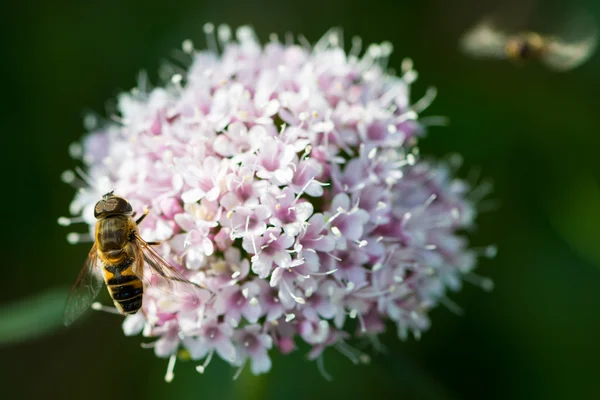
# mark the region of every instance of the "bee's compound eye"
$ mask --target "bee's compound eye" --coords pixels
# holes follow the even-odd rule
[[[124,208],[124,212],[127,213],[133,213],[133,209],[130,203],[126,201],[125,200],[126,206]]]
[[[106,201],[102,200],[98,202],[97,202],[94,208],[94,217],[97,218],[102,215],[105,211],[105,202]]]

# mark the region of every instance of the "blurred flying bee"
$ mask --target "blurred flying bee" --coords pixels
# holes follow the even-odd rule
[[[519,63],[531,60],[538,60],[551,69],[558,71],[566,71],[579,66],[589,59],[594,53],[597,42],[597,32],[595,28],[591,28],[577,40],[570,41],[554,36],[541,34],[533,32],[524,32],[512,34],[506,33],[495,27],[491,21],[485,19],[467,32],[460,41],[460,46],[464,52],[471,56],[479,58],[488,58],[507,59]]]
[[[142,306],[144,287],[150,283],[144,276],[144,266],[148,265],[152,275],[156,281],[167,285],[170,294],[173,282],[181,282],[194,297],[194,291],[189,291],[189,285],[198,286],[188,280],[157,253],[151,246],[159,244],[155,242],[146,242],[138,234],[137,227],[148,214],[148,209],[135,221],[132,205],[124,198],[117,196],[111,192],[104,195],[94,208],[94,215],[97,220],[94,244],[67,300],[63,323],[68,326],[80,316],[91,305],[101,288],[104,281],[116,308],[123,315],[136,313]]]

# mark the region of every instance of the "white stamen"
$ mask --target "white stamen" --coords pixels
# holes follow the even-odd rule
[[[478,275],[472,273],[469,273],[465,274],[463,279],[468,282],[475,285],[480,287],[484,290],[489,292],[493,290],[494,286],[494,285],[493,281],[489,278],[482,277]]]
[[[241,274],[241,272],[239,271],[235,271],[231,276],[232,279],[234,279],[240,276]]]
[[[61,217],[63,216],[59,217],[57,221],[59,225],[64,226],[69,226],[74,222],[72,219],[65,217]]]
[[[77,142],[76,142],[69,144],[69,153],[72,158],[77,159],[81,159],[81,158],[83,154],[83,148],[81,144]]]
[[[295,295],[291,289],[288,284],[285,280],[282,280],[284,286],[288,291],[290,295],[297,303],[301,304],[305,304],[305,299],[304,299],[301,297]]]
[[[331,229],[332,233],[337,237],[342,237],[342,233],[338,227],[334,226],[332,226]]]
[[[167,372],[165,375],[165,381],[170,384],[175,376],[176,375],[172,372],[175,368],[175,361],[177,361],[177,354],[171,354],[171,356],[169,359],[169,365],[167,365]]]
[[[437,90],[435,87],[432,87],[428,88],[424,96],[419,100],[411,107],[416,113],[420,113],[429,107],[434,100],[437,96]]]
[[[361,353],[359,357],[360,362],[364,364],[368,364],[371,362],[371,358],[368,354],[364,353]]]
[[[322,353],[317,359],[317,366],[319,371],[324,378],[328,381],[332,381],[332,377],[331,376],[325,369],[323,355]]]
[[[196,366],[196,371],[202,374],[204,373],[207,367],[211,361],[214,353],[214,350],[211,350],[206,358],[204,363],[201,365]]]
[[[489,258],[493,258],[496,257],[497,253],[497,247],[494,245],[488,245],[485,250],[484,255]]]
[[[314,272],[309,275],[311,276],[325,276],[330,275],[336,272],[339,269],[335,268],[337,269],[330,270],[326,272]],[[341,261],[341,259],[338,259],[338,261]]]
[[[351,281],[350,280],[346,286],[346,290],[349,292],[352,292],[350,291],[354,290],[355,286],[356,286],[354,282]]]
[[[285,314],[285,322],[289,322],[295,319],[295,314],[291,313],[287,314]]]
[[[373,147],[375,148],[371,149],[368,155],[368,158],[372,160],[373,159],[375,158],[377,154],[377,149],[378,151],[377,147]]]
[[[253,306],[257,306],[259,304],[259,300],[255,297],[254,297],[249,300],[249,304]]]
[[[86,242],[91,242],[93,241],[90,235],[88,234],[81,234],[74,232],[70,232],[72,233],[67,234],[67,239],[68,243],[72,244],[76,244]]]
[[[171,82],[176,85],[179,85],[181,82],[183,78],[181,74],[174,74],[171,78]]]
[[[352,347],[346,343],[342,341],[341,341],[334,345],[334,346],[337,350],[348,358],[349,358],[351,362],[355,365],[359,363],[359,357],[354,353],[359,353],[360,355],[360,352]]]
[[[421,336],[421,331],[418,329],[413,329],[413,335],[416,341],[420,340],[422,335]]]
[[[65,183],[70,184],[74,182],[76,178],[76,177],[75,173],[71,170],[65,170],[61,175],[61,180]]]
[[[242,291],[242,295],[247,299],[249,294],[249,288],[244,288]]]
[[[231,28],[228,25],[224,24],[220,24],[218,28],[217,33],[219,40],[221,43],[222,47],[224,47],[231,40],[232,34]]]
[[[93,302],[95,303],[92,303],[91,307],[93,310],[107,312],[112,314],[121,315],[119,311],[114,307],[109,307],[105,306],[98,302]]]
[[[238,369],[234,375],[233,378],[234,381],[237,380],[244,368],[246,364],[246,361],[244,361],[244,362]]]
[[[208,49],[213,52],[218,54],[218,49],[215,36],[214,33],[214,25],[211,23],[206,23],[203,27],[204,32],[206,36],[207,44]]]
[[[83,120],[83,122],[84,128],[89,131],[91,131],[97,128],[98,123],[98,119],[95,115],[91,114],[86,114]]]
[[[150,349],[155,347],[157,341],[153,341],[155,342],[145,343],[140,343],[140,347],[144,349]]]
[[[440,302],[449,310],[455,314],[459,316],[465,315],[464,314],[464,310],[455,302],[449,298],[445,296],[444,296],[440,298]]]
[[[358,313],[358,310],[356,309],[352,309],[349,314],[349,316],[351,319],[355,319]]]
[[[169,359],[168,365],[167,367],[167,371],[165,375],[165,381],[168,383],[172,382],[174,378],[174,367],[176,362],[176,358],[177,358],[176,354],[172,354]]]
[[[404,58],[401,63],[401,72],[404,74],[412,70],[413,70],[413,63],[412,59],[408,58]]]
[[[361,240],[356,242],[359,248],[360,248],[364,247],[368,245],[368,242],[365,240]]]
[[[187,54],[192,54],[194,50],[194,46],[192,41],[189,39],[187,39],[182,42],[182,50]]]

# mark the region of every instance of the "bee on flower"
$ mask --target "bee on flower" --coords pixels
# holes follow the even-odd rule
[[[467,183],[453,177],[450,165],[420,159],[416,145],[428,125],[417,116],[433,100],[434,90],[413,104],[409,96],[411,83],[417,78],[409,59],[403,62],[400,77],[389,74],[386,67],[392,48],[390,43],[372,44],[363,51],[361,41],[356,37],[347,53],[339,30],[331,30],[313,46],[280,41],[275,34],[263,47],[249,27],[239,27],[234,34],[228,26],[205,25],[210,49],[198,51],[189,40],[182,45],[190,64],[186,72],[166,69],[170,80],[152,90],[143,85],[119,96],[118,114],[105,124],[93,128],[76,152],[85,166],[78,174],[68,171],[63,178],[79,188],[70,208],[73,218],[60,218],[64,225],[81,220],[94,235],[94,204],[110,190],[130,203],[131,213],[151,210],[136,234],[150,242],[161,242],[154,250],[186,289],[166,291],[148,279],[139,311],[124,318],[123,333],[154,338],[143,346],[153,348],[157,356],[169,359],[166,380],[173,379],[176,360],[183,350],[203,373],[215,356],[238,368],[237,376],[247,364],[255,375],[271,370],[271,352],[289,353],[300,340],[312,346],[311,356],[322,368],[325,349],[334,348],[356,361],[369,359],[348,343],[353,337],[375,338],[384,331],[384,321],[393,321],[402,340],[411,334],[418,338],[430,324],[428,312],[439,303],[448,304],[447,291],[459,290],[462,280],[486,282],[473,273],[479,253],[459,233],[472,226],[477,212]],[[71,242],[83,242],[87,234],[71,234]]]

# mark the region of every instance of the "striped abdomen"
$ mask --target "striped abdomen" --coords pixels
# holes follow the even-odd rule
[[[128,258],[120,265],[116,265],[104,266],[104,276],[107,287],[116,307],[123,314],[132,314],[138,311],[142,307],[143,291],[143,285],[141,280],[135,275],[133,270],[134,262],[134,258]]]

